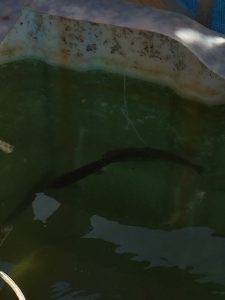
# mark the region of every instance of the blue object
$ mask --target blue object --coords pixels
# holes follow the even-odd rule
[[[225,0],[214,0],[212,15],[211,29],[223,33],[225,33]],[[198,0],[182,0],[181,1],[189,10],[192,16],[194,17],[196,16]]]
[[[214,0],[215,3],[214,4],[212,16],[212,21],[211,28],[216,31],[223,33],[225,33],[225,0]]]
[[[197,16],[196,15],[197,9],[197,0],[181,0],[181,1],[190,11],[193,17]]]

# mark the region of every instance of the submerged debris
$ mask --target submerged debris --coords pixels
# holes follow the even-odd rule
[[[8,154],[12,153],[14,150],[14,146],[13,146],[10,144],[0,139],[0,150]]]
[[[14,292],[15,293],[19,300],[26,300],[25,297],[20,289],[16,284],[7,274],[2,271],[0,271],[0,278],[2,278],[2,280],[10,286],[10,287]]]

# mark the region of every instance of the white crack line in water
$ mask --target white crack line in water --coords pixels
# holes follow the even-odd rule
[[[121,111],[125,117],[127,121],[128,126],[130,126],[131,127],[138,138],[145,146],[147,144],[139,132],[134,123],[130,117],[127,103],[127,99],[126,94],[127,94],[126,83],[126,76],[124,73],[123,78],[123,106],[121,110]]]

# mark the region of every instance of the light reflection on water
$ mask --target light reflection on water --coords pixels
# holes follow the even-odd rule
[[[212,282],[225,285],[225,238],[213,236],[213,231],[206,227],[188,227],[171,231],[157,230],[134,226],[121,225],[117,222],[108,220],[102,217],[95,215],[91,217],[91,223],[93,228],[84,238],[102,239],[102,240],[113,243],[117,246],[116,253],[130,253],[135,255],[131,259],[138,261],[149,262],[149,267],[172,267],[177,266],[182,269],[190,268],[190,272],[201,275],[200,282]]]
[[[34,220],[39,220],[44,223],[46,223],[47,219],[52,215],[53,215],[60,205],[60,203],[53,198],[48,196],[43,193],[37,193],[35,198],[32,204],[34,216]]]
[[[74,291],[72,286],[67,282],[57,282],[51,287],[52,289],[52,297],[53,299],[64,300],[70,300],[74,299],[79,300],[93,300],[98,299],[98,295],[97,294],[89,295],[85,295],[85,292],[83,291]]]

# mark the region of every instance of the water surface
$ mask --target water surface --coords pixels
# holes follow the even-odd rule
[[[1,168],[0,173],[0,223],[14,227],[0,248],[0,269],[8,272],[21,287],[28,299],[77,299],[189,299],[224,299],[225,291],[225,217],[224,157],[225,143],[225,131],[224,106],[211,108],[182,98],[166,87],[116,74],[110,74],[98,71],[74,72],[60,68],[55,68],[38,61],[23,61],[0,66],[0,138],[15,146],[14,152],[10,154],[0,153]],[[169,150],[203,166],[204,170],[202,177],[188,167],[164,161],[117,163],[64,189],[57,190],[44,188],[48,182],[67,171],[100,158],[106,152],[117,148],[146,146]],[[12,299],[9,290],[4,287],[0,290],[2,299]]]

